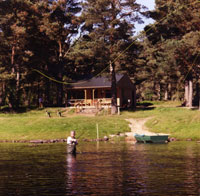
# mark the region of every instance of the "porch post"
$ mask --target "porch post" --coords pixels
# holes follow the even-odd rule
[[[93,89],[93,95],[92,93],[93,101],[93,106],[94,104],[94,100],[95,96],[94,91],[95,93],[95,89]]]
[[[84,90],[85,94],[85,106],[87,102],[87,90]]]

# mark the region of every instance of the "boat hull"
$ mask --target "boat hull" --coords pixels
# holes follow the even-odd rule
[[[135,136],[135,140],[136,138],[137,142],[142,143],[167,143],[168,141],[168,135],[140,135],[136,134]]]

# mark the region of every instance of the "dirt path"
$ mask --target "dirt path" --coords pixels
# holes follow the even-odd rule
[[[131,132],[127,132],[126,135],[129,137],[126,139],[130,140],[133,139],[135,134],[140,134],[144,135],[142,134],[149,135],[156,135],[155,133],[148,131],[148,129],[145,125],[145,123],[151,118],[147,118],[143,119],[126,119],[126,121],[128,121],[130,123],[129,126],[131,128]]]

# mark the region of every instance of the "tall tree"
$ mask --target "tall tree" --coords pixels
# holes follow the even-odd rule
[[[169,0],[165,2],[158,0],[156,2],[156,10],[150,13],[151,17],[156,20],[155,25],[146,27],[146,34],[151,46],[159,51],[154,57],[154,58],[159,70],[160,68],[164,71],[160,72],[162,77],[167,79],[165,82],[174,78],[174,72],[178,79],[176,82],[176,90],[179,92],[183,85],[184,80],[189,81],[191,88],[192,87],[191,83],[197,72],[191,69],[193,62],[197,65],[198,59],[195,60],[195,58],[198,54],[199,46],[197,36],[189,36],[192,34],[198,34],[199,30],[199,20],[198,11],[200,7],[200,3],[189,0],[180,0],[173,1]],[[186,100],[191,104],[185,103],[191,107],[192,105],[192,98],[191,93],[194,91],[191,89],[190,92],[190,100]],[[158,64],[159,60],[162,56],[162,64],[166,61],[169,65],[162,67],[164,66]],[[197,43],[197,48],[192,47],[192,43]],[[167,68],[170,72],[165,72]],[[187,53],[187,56],[183,55]],[[186,84],[187,87],[187,81]]]
[[[132,37],[134,33],[134,23],[137,22],[142,22],[142,21],[139,15],[140,11],[140,5],[134,0],[99,0],[95,1],[91,0],[88,0],[83,3],[82,21],[84,22],[82,26],[83,36],[88,39],[87,46],[88,55],[92,56],[95,54],[97,55],[93,58],[98,59],[101,54],[101,59],[105,59],[101,63],[101,68],[110,67],[110,74],[112,85],[111,89],[112,99],[112,114],[117,113],[116,87],[116,80],[115,75],[117,70],[121,69],[121,63],[125,61],[125,57],[127,53],[134,50],[134,45],[125,52],[123,51],[133,42]],[[102,52],[98,54],[93,52],[98,50],[100,47]]]
[[[36,73],[32,72],[32,68],[47,72],[53,77],[54,77],[62,82],[63,72],[67,72],[67,61],[64,55],[71,45],[72,38],[78,31],[78,23],[76,14],[80,11],[80,7],[78,1],[74,0],[69,1],[65,0],[56,1],[36,0],[32,1],[26,0],[12,0],[6,1],[0,0],[0,38],[1,42],[0,55],[0,61],[2,66],[0,70],[0,75],[2,83],[6,84],[4,94],[5,100],[8,100],[10,107],[17,107],[24,103],[24,99],[32,100],[37,103],[38,97],[42,96],[47,98],[52,97],[57,95],[57,101],[58,105],[62,105],[62,85],[57,84],[57,94],[55,90],[55,85],[50,83],[47,79],[42,77]],[[54,92],[50,95],[50,91]]]
[[[27,29],[29,28],[28,23],[30,8],[31,4],[30,1],[22,1],[18,0],[18,1],[12,0],[14,1],[0,1],[0,20],[1,38],[3,42],[2,45],[3,49],[1,51],[1,55],[3,59],[3,63],[4,71],[9,74],[10,78],[7,82],[6,89],[8,97],[9,105],[11,108],[20,106],[20,99],[21,83],[20,83],[22,76],[23,70],[26,63],[28,57],[31,55],[26,47],[27,41]],[[5,56],[5,51],[7,52],[8,56]]]
[[[51,40],[56,43],[55,44],[55,54],[53,59],[52,57],[52,64],[54,64],[51,68],[47,67],[47,71],[52,71],[55,75],[56,79],[60,81],[63,81],[64,71],[65,65],[66,63],[64,54],[68,53],[70,47],[73,40],[73,36],[77,34],[78,32],[79,23],[77,19],[77,13],[79,13],[81,9],[79,2],[76,0],[57,0],[59,1],[54,0],[56,1],[43,2],[43,7],[44,7],[46,11],[42,14],[42,20],[40,26],[40,31],[45,33],[49,38]],[[57,87],[57,103],[58,105],[62,105],[63,101],[63,84],[58,82]]]

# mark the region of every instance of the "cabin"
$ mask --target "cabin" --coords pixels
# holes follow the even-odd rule
[[[98,107],[98,106],[105,107],[110,107],[111,105],[111,78],[108,76],[99,76],[88,80],[82,80],[67,86],[67,105],[73,107],[82,106],[89,107],[93,106]],[[135,87],[128,75],[124,74],[116,74],[116,79],[117,95],[118,105],[122,108],[134,107],[135,103],[136,98],[135,100],[136,95],[135,91]]]

